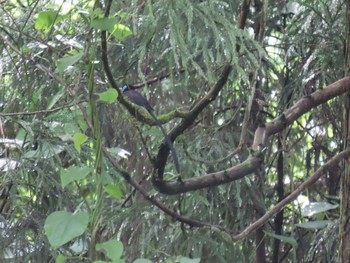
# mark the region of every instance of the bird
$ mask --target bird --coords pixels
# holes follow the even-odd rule
[[[174,162],[177,173],[180,173],[180,168],[176,152],[170,139],[160,122],[157,118],[154,112],[153,108],[145,97],[135,89],[132,89],[126,84],[119,89],[123,92],[124,96],[125,95],[134,103],[145,108],[147,110],[154,120],[156,124],[162,132],[165,139],[171,152]]]

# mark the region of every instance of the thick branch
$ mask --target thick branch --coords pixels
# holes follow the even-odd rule
[[[350,77],[346,77],[326,87],[325,89],[319,90],[311,94],[304,97],[295,103],[292,107],[288,109],[281,115],[265,125],[261,126],[256,130],[252,147],[253,151],[259,151],[260,146],[265,146],[269,137],[281,131],[286,127],[291,124],[301,116],[317,106],[330,100],[350,90]],[[172,194],[181,193],[189,191],[198,190],[210,186],[223,184],[235,180],[239,179],[249,174],[259,167],[254,165],[254,170],[249,169],[237,170],[233,169],[237,166],[233,166],[235,167],[230,168],[231,174],[228,179],[222,182],[221,174],[222,172],[215,173],[198,177],[175,182],[159,181],[155,182],[158,189],[161,193]],[[238,171],[239,171],[239,175],[233,175]],[[246,161],[241,164],[237,167],[241,167]],[[207,181],[209,177],[211,181]],[[205,182],[201,182],[202,179]]]
[[[177,194],[200,189],[208,187],[213,186],[221,185],[232,181],[237,180],[254,171],[259,167],[262,162],[262,156],[254,157],[256,156],[250,156],[247,160],[240,164],[225,170],[205,175],[204,176],[191,178],[183,181],[182,180],[174,181],[155,181],[154,184],[158,191],[162,193],[170,195]]]
[[[292,123],[305,113],[325,102],[345,93],[350,90],[350,77],[346,77],[339,80],[323,89],[318,90],[311,94],[304,97],[297,102],[290,108],[285,111],[282,115],[276,118],[266,125],[266,134],[265,139],[272,135],[277,133],[283,130],[284,128]],[[264,141],[264,146],[266,143]]]
[[[243,29],[247,20],[248,15],[249,11],[250,3],[251,5],[251,0],[244,0],[241,7],[240,14],[240,18],[237,25],[238,28]]]

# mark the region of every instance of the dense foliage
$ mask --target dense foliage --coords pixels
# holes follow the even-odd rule
[[[318,107],[314,107],[270,137],[265,145],[252,149],[256,130],[275,119],[283,121],[283,113],[300,100],[345,76],[345,48],[344,3],[336,0],[310,1],[200,1],[142,0],[102,2],[101,1],[5,1],[0,8],[0,138],[1,150],[0,169],[0,232],[0,262],[76,262],[124,262],[150,262],[207,262],[337,262],[339,246],[338,236],[339,200],[341,165],[336,165],[308,189],[253,234],[237,240],[237,235],[285,198],[328,161],[344,148],[343,101],[341,97],[329,98]],[[203,175],[227,170],[256,155],[264,161],[254,172],[223,184],[219,183],[174,195],[161,194],[162,188],[156,181],[162,179],[181,185],[196,177],[199,183]],[[163,136],[144,110],[122,99],[118,86],[125,83],[135,88],[148,98],[158,117],[172,137],[180,161],[181,173],[177,175],[170,155],[162,173],[162,160],[168,153]],[[131,180],[135,180],[144,191],[136,190]],[[192,219],[199,223],[189,223],[186,219]],[[168,214],[162,205],[174,213]]]

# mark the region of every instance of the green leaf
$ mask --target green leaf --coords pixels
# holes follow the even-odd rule
[[[112,32],[110,32],[116,39],[121,40],[125,39],[126,38],[131,35],[132,35],[132,32],[130,28],[124,25],[120,24],[116,24],[114,27]]]
[[[57,256],[59,257],[56,258],[56,263],[64,263],[66,261],[67,257],[61,254]]]
[[[43,93],[45,88],[46,88],[46,85],[43,84],[33,90],[33,92],[31,102],[29,106],[29,111],[35,111],[37,109],[39,102],[40,104],[40,99]]]
[[[92,169],[88,167],[84,166],[79,167],[73,166],[70,167],[66,169],[62,169],[60,173],[61,182],[62,188],[63,188],[70,183],[76,180],[80,180],[85,178],[88,174],[92,172]]]
[[[57,24],[61,21],[63,20],[64,16],[60,15],[55,11],[42,11],[37,15],[34,27],[35,27],[36,30],[42,30],[49,31],[51,28],[55,23]]]
[[[87,141],[88,138],[89,137],[84,134],[80,133],[76,133],[75,135],[74,133],[73,140],[75,148],[80,155],[81,149],[81,145]]]
[[[58,59],[56,64],[58,72],[61,74],[63,74],[64,70],[65,70],[70,66],[74,65],[77,62],[82,58],[84,54],[83,52],[80,52],[75,55],[69,56],[59,59]]]
[[[126,262],[122,259],[117,259],[119,260],[116,260],[112,262],[109,263],[124,263]]]
[[[115,240],[109,240],[109,241],[102,243],[100,243],[96,244],[96,249],[97,251],[104,250],[105,253],[107,257],[114,261],[118,260],[122,256],[123,250],[123,246],[122,242]]]
[[[297,224],[295,225],[302,228],[311,229],[318,229],[326,227],[328,224],[332,223],[332,221],[326,220],[321,220],[317,221],[313,221]]]
[[[298,245],[296,240],[293,238],[285,236],[275,234],[265,231],[264,231],[266,234],[272,237],[282,241],[289,244],[293,246],[293,248],[297,248]]]
[[[119,186],[118,185],[108,184],[108,185],[104,187],[104,190],[110,195],[115,198],[119,200],[122,199],[123,195],[121,190]]]
[[[182,263],[200,263],[200,258],[190,259],[192,258],[184,257],[180,257],[180,258],[179,262]]]
[[[119,260],[109,261],[102,261],[100,260],[92,262],[94,263],[124,263],[126,262],[122,259],[117,259]]]
[[[69,212],[63,211],[59,211],[51,213],[46,219],[44,227],[46,235],[50,243],[53,248],[57,248],[61,246],[84,233],[87,227],[89,221],[89,217],[87,213],[83,212],[78,212],[74,214]]]
[[[128,159],[128,156],[132,155],[131,154],[130,152],[121,148],[117,147],[112,147],[114,148],[108,148],[108,152],[111,153],[114,157],[118,156],[123,158]]]
[[[333,205],[329,203],[325,202],[312,202],[304,207],[302,210],[302,216],[312,216],[318,213],[320,213],[333,209],[337,208],[339,205],[337,204]]]
[[[147,259],[137,259],[132,263],[151,263],[153,262]]]
[[[114,17],[109,17],[111,18],[104,18],[96,19],[92,20],[91,25],[93,28],[105,31],[107,31],[113,35],[116,39],[121,40],[122,40],[126,38],[131,35],[132,35],[132,32],[130,28],[122,24],[118,24],[118,19]]]
[[[33,150],[26,152],[24,155],[25,158],[36,158],[36,159],[40,158],[45,159],[50,158],[59,154],[65,150],[63,146],[59,145],[52,145],[45,142],[43,142],[43,144],[39,146],[40,147],[36,150],[35,151]]]
[[[60,87],[60,88],[55,95],[51,97],[47,107],[47,109],[49,109],[53,108],[53,107],[65,93],[65,87],[61,86],[63,87]]]
[[[98,29],[104,31],[112,32],[114,28],[114,27],[118,22],[117,18],[113,17],[109,17],[111,18],[101,18],[95,19],[91,21],[91,26],[96,29]]]
[[[99,97],[98,101],[106,102],[110,104],[114,103],[116,100],[118,96],[118,92],[114,89],[113,88],[109,88],[107,91],[100,93],[97,94]]]

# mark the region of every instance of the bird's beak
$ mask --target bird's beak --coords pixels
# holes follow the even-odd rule
[[[123,85],[123,86],[118,89],[122,91],[124,92],[128,87],[128,85]]]

